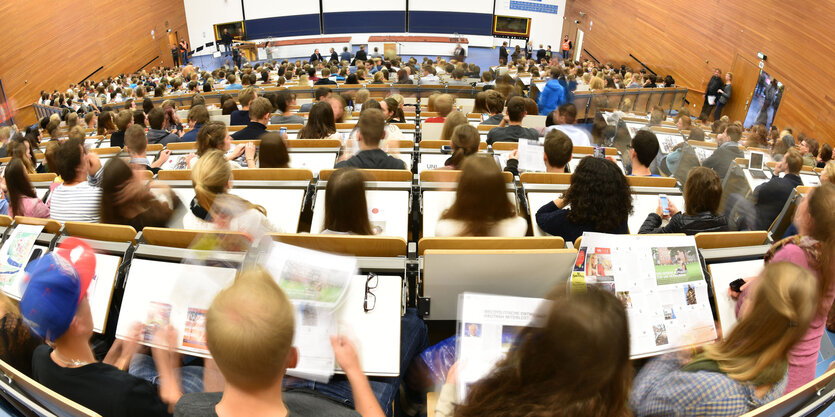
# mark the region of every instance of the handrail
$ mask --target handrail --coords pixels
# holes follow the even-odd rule
[[[79,84],[83,83],[83,82],[91,77],[103,68],[103,66],[100,66],[100,67],[91,73],[83,79],[77,83]]]
[[[587,54],[598,64],[600,64],[600,61],[590,53],[587,49],[583,48],[583,51]]]
[[[160,56],[158,55],[156,56],[150,60],[145,64],[137,70],[136,69],[135,73],[140,71],[150,64]]]
[[[655,72],[645,64],[634,56],[634,55],[630,53],[629,56],[639,63],[642,66],[654,75],[657,75],[657,73]]]

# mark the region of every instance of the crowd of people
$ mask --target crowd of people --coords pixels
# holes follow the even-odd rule
[[[231,193],[236,169],[290,167],[286,135],[266,129],[269,124],[301,124],[298,139],[339,139],[344,147],[326,186],[323,233],[371,235],[363,169],[405,169],[407,165],[387,148],[386,140],[399,138],[397,123],[405,122],[403,97],[395,93],[377,101],[364,90],[338,95],[327,85],[360,83],[437,84],[440,75],[478,87],[473,112],[482,114],[480,125],[496,125],[487,135],[487,143],[541,138],[547,172],[568,173],[574,146],[614,146],[621,150],[623,169],[610,157],[585,157],[574,168],[568,190],[544,206],[531,208],[531,224],[508,198],[502,170],[493,158],[479,153],[480,132],[457,107],[453,95],[437,93],[428,98],[429,123],[443,123],[441,139],[449,142],[451,154],[443,169],[462,170],[453,204],[441,214],[435,233],[439,236],[527,236],[534,227],[572,243],[585,232],[629,233],[628,218],[635,210],[627,176],[657,176],[674,171],[675,154],[661,155],[657,136],[647,128],[632,135],[621,125],[595,116],[591,132],[578,126],[571,94],[584,89],[671,86],[675,81],[620,66],[579,63],[544,54],[538,61],[520,58],[488,71],[456,60],[408,60],[339,55],[331,49],[328,61],[317,51],[310,61],[276,62],[206,72],[192,66],[157,69],[73,85],[63,92],[43,93],[39,102],[62,110],[19,133],[0,127],[1,155],[12,157],[3,174],[2,214],[69,221],[166,227],[177,210],[185,210],[184,225],[187,229],[241,231],[253,238],[282,229],[269,220],[265,208]],[[835,273],[835,167],[830,146],[787,128],[773,135],[757,124],[745,135],[740,123],[720,117],[710,124],[704,116],[695,120],[682,108],[673,121],[693,139],[709,130],[718,134],[716,151],[685,176],[683,208],[662,200],[635,233],[686,233],[768,229],[800,181],[802,166],[822,166],[821,185],[801,199],[793,218],[796,232],[775,243],[766,257],[767,266],[737,291],[739,325],[713,345],[637,363],[629,361],[629,327],[622,303],[602,290],[567,298],[565,288],[554,289],[544,327],[524,330],[509,353],[490,374],[472,386],[465,402],[456,405],[454,365],[443,385],[436,416],[515,415],[739,415],[771,401],[813,379],[817,354],[835,294],[832,278]],[[18,308],[3,296],[4,341],[0,357],[47,387],[103,415],[164,415],[199,416],[274,415],[391,416],[401,383],[404,393],[396,402],[401,406],[423,393],[412,361],[428,344],[426,324],[410,308],[401,319],[400,378],[368,379],[362,372],[352,340],[334,337],[331,346],[345,375],[325,384],[294,380],[284,374],[299,361],[293,344],[293,307],[267,271],[255,268],[241,272],[233,285],[217,294],[207,314],[207,340],[212,359],[190,367],[168,349],[156,348],[144,356],[135,341],[116,341],[102,362],[91,349],[92,321],[86,294],[88,281],[66,260],[52,254],[31,262],[28,288]],[[732,162],[750,146],[767,147],[777,162],[774,176],[754,191],[755,200],[728,199],[733,209],[750,204],[740,217],[721,207],[723,181]],[[153,161],[147,155],[147,145],[196,142],[196,152],[186,159],[196,197],[182,202],[167,185],[144,178],[144,171],[158,172],[170,154],[165,150]],[[128,151],[129,159],[114,157],[104,164],[84,144],[93,131]],[[38,198],[27,176],[36,172],[52,172],[58,175],[45,200]],[[232,134],[225,122],[212,120],[203,93],[221,93],[219,107],[232,125],[246,126]],[[260,91],[261,86],[310,85],[315,100],[298,107],[294,90]],[[544,89],[534,101],[519,74],[548,78]],[[187,95],[192,99],[186,120],[180,120],[170,95]],[[717,90],[716,116],[730,95],[730,74]],[[355,130],[343,138],[335,126],[359,111]],[[526,115],[547,115],[545,128],[522,127]],[[171,329],[159,332],[155,346],[170,346]],[[518,175],[518,153],[512,153],[504,169]],[[661,109],[651,111],[650,126],[667,118]],[[233,145],[232,140],[260,140],[260,145]],[[42,163],[34,152],[45,147]]]

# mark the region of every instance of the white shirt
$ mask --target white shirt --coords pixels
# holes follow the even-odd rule
[[[47,204],[50,208],[50,217],[62,223],[69,221],[95,223],[99,223],[99,215],[101,195],[101,189],[85,181],[75,185],[69,186],[65,184],[58,185],[51,194]]]
[[[228,230],[246,233],[254,239],[258,239],[267,233],[283,233],[282,229],[273,223],[257,210],[251,208],[230,220]],[[197,217],[188,209],[183,218],[183,226],[185,229],[198,230],[210,230],[217,231],[221,229],[215,223],[207,221]]]
[[[490,236],[501,237],[523,237],[527,234],[528,225],[527,220],[521,217],[516,216],[499,221],[491,231]],[[435,236],[440,237],[446,237],[461,236],[465,229],[465,222],[459,220],[447,219],[440,219],[436,225]]]
[[[553,125],[546,128],[543,132],[544,136],[552,130],[559,130],[565,133],[571,140],[574,146],[592,146],[591,135],[585,130],[573,125],[564,124],[560,125]]]
[[[435,84],[439,84],[440,80],[438,76],[429,74],[420,78],[421,83]]]

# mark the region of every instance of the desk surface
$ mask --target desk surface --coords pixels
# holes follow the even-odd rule
[[[458,38],[434,36],[371,36],[367,39],[369,43],[374,42],[424,42],[447,43],[453,43],[468,44],[468,38]]]

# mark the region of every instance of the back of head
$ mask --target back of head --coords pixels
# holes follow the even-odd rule
[[[507,110],[508,116],[511,122],[521,122],[524,117],[526,112],[525,99],[517,96],[510,98],[507,103]]]
[[[563,124],[574,124],[576,120],[577,110],[576,106],[572,103],[564,103],[558,107],[558,112],[559,116],[563,119]]]
[[[241,90],[238,94],[238,100],[241,106],[249,106],[252,101],[257,97],[254,87],[248,87]]]
[[[504,112],[505,97],[497,91],[493,90],[489,90],[483,94],[486,94],[485,100],[485,104],[487,109],[489,113],[494,114],[500,114]]]
[[[206,335],[208,348],[225,379],[231,385],[245,391],[257,391],[276,384],[283,376],[294,334],[294,313],[292,304],[271,276],[262,268],[243,271],[231,286],[219,292],[208,309],[206,316]]]
[[[362,171],[352,168],[343,168],[337,170],[329,177],[326,188],[325,211],[324,228],[332,231],[362,235],[369,235],[373,234],[369,220],[365,190],[365,179]]]
[[[725,129],[725,134],[729,137],[730,141],[737,142],[741,139],[742,135],[742,129],[738,126],[734,124],[729,124]]]
[[[188,113],[188,120],[193,121],[197,124],[203,124],[207,123],[210,119],[208,111],[205,105],[198,105],[197,106],[191,107]]]
[[[475,154],[478,150],[480,143],[480,136],[477,129],[473,126],[466,122],[456,126],[453,131],[451,139],[451,144],[453,149],[453,153],[451,157],[451,166],[458,167],[462,164],[464,159],[468,156]],[[447,122],[450,121],[448,117]]]
[[[234,112],[238,110],[239,110],[236,101],[231,99],[224,102],[221,107],[222,109],[222,115],[230,115]]]
[[[314,97],[316,101],[318,101],[322,100],[324,98],[328,97],[331,93],[331,89],[328,87],[319,87],[315,90]]]
[[[19,158],[12,158],[8,164],[4,172],[5,183],[9,200],[9,207],[14,215],[22,215],[22,197],[38,197],[29,180],[26,166],[23,160]]]
[[[569,137],[563,132],[557,129],[547,132],[544,142],[544,153],[547,158],[547,163],[552,167],[565,167],[572,158],[573,148],[573,143]]]
[[[695,167],[689,171],[684,187],[685,214],[693,216],[703,212],[710,212],[713,216],[718,215],[718,209],[722,194],[722,181],[716,172],[712,169],[705,167]]]
[[[820,147],[819,155],[818,155],[821,161],[825,163],[831,160],[832,156],[833,150],[831,145],[827,143],[823,143]]]
[[[260,137],[261,142],[259,148],[259,168],[289,168],[290,159],[285,142],[279,133],[269,132]]]
[[[699,127],[697,126],[693,126],[695,127],[691,127],[689,135],[688,140],[703,141],[705,140],[705,134],[703,130]]]
[[[454,111],[449,114],[446,118],[444,122],[442,130],[440,140],[449,140],[452,138],[453,132],[457,126],[468,123],[467,117],[463,113],[458,111]]]
[[[445,117],[452,111],[453,107],[453,103],[454,99],[452,95],[448,94],[441,94],[435,99],[434,104],[434,109],[441,117]]]
[[[321,101],[314,104],[310,111],[307,123],[301,130],[298,135],[298,139],[314,139],[325,138],[336,132],[333,108],[327,101]]]
[[[821,181],[821,185],[817,187],[807,196],[808,202],[808,214],[812,222],[811,237],[822,243],[822,249],[817,267],[820,278],[819,288],[821,294],[826,294],[835,279],[833,267],[833,259],[835,259],[835,212],[833,208],[835,204],[835,162],[829,161],[826,166],[824,172],[828,177],[828,181]],[[830,306],[820,306],[828,309]]]
[[[785,161],[790,173],[795,174],[799,174],[803,166],[803,160],[802,156],[796,148],[790,148],[785,154]]]
[[[665,120],[665,115],[663,111],[656,109],[651,112],[649,124],[650,126],[659,125]]]
[[[652,131],[646,130],[638,130],[632,140],[631,145],[636,154],[639,163],[648,168],[657,155],[660,147],[657,137]]]
[[[133,115],[132,111],[124,109],[118,112],[115,119],[115,124],[119,131],[125,131],[130,124],[133,120]]]
[[[220,149],[225,140],[228,133],[226,126],[223,122],[215,121],[211,121],[206,123],[199,129],[196,142],[197,148],[197,155],[201,157],[210,150],[215,149]]]
[[[375,147],[378,146],[384,135],[385,129],[385,117],[380,109],[369,109],[361,113],[357,126],[362,140],[366,145]]]
[[[492,157],[477,154],[465,159],[461,168],[462,172],[458,184],[455,201],[452,206],[443,213],[441,218],[458,220],[466,223],[462,235],[467,236],[488,236],[496,222],[515,216],[516,212],[515,208],[508,198],[504,177],[501,170]]]
[[[231,168],[222,151],[215,149],[211,149],[199,157],[192,170],[192,182],[197,200],[201,207],[210,211],[216,196],[225,193],[231,176]]]
[[[281,90],[276,93],[275,98],[276,107],[279,112],[284,113],[288,111],[290,107],[293,97],[292,93],[288,90]]]
[[[563,197],[565,202],[571,205],[568,215],[568,219],[575,224],[590,225],[594,226],[594,231],[608,233],[614,232],[626,222],[629,215],[633,210],[632,197],[629,185],[621,169],[613,162],[607,159],[588,156],[582,159],[572,174],[571,184]]]
[[[251,102],[249,112],[250,120],[254,121],[258,121],[263,119],[269,116],[273,109],[271,104],[269,100],[263,97],[258,97]]]
[[[60,146],[55,155],[55,159],[57,163],[56,172],[66,182],[72,182],[76,177],[77,169],[81,166],[84,160],[83,142],[76,140],[68,140],[60,144]]]
[[[629,361],[629,328],[625,309],[620,301],[610,293],[596,289],[579,294],[568,296],[564,287],[559,287],[552,292],[551,302],[544,311],[547,315],[542,327],[529,327],[522,330],[507,357],[497,364],[489,374],[471,387],[466,402],[456,410],[455,417],[506,415],[509,403],[514,409],[512,415],[527,416],[619,416],[628,415],[627,402],[632,370]]]
[[[160,108],[154,107],[148,114],[148,118],[149,124],[151,129],[161,130],[163,128],[163,124],[165,119],[164,111]]]
[[[739,382],[749,382],[761,374],[766,367],[786,361],[789,352],[807,331],[816,309],[818,297],[816,279],[808,270],[788,262],[771,262],[766,265],[753,289],[753,298],[744,309],[739,321],[731,333],[718,343],[704,346],[705,357],[717,361],[722,372]]]
[[[100,205],[100,221],[107,223],[116,223],[122,216],[124,211],[121,207],[125,204],[136,200],[125,194],[134,191],[131,187],[125,187],[133,178],[134,174],[132,169],[125,161],[120,158],[110,158],[105,165],[103,169],[101,184],[102,193]]]
[[[147,140],[145,132],[141,126],[134,124],[128,128],[125,134],[125,145],[132,154],[141,154],[145,152],[147,147]]]

